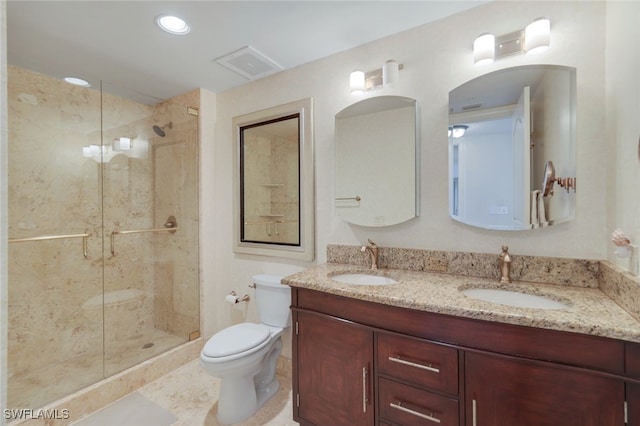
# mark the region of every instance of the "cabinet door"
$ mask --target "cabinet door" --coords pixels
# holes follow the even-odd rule
[[[626,397],[627,405],[627,416],[628,426],[640,426],[640,384],[628,383],[627,386],[627,393]]]
[[[373,360],[373,331],[363,327],[322,315],[299,311],[297,317],[298,321],[297,348],[297,373],[299,400],[298,414],[303,419],[319,426],[354,426],[358,425],[369,426],[374,422],[372,374]]]
[[[623,382],[557,366],[522,360],[500,358],[478,353],[465,353],[465,395],[466,425],[471,426],[517,426],[589,426],[624,425],[624,386]]]

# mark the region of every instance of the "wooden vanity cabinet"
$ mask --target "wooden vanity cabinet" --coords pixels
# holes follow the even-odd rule
[[[341,426],[339,425],[369,426],[374,424],[373,394],[373,350],[373,333],[370,329],[338,319],[310,312],[298,311],[294,315],[296,349],[295,358],[297,383],[295,397],[295,418],[301,424]]]
[[[627,414],[627,426],[640,426],[640,344],[627,342],[625,346],[625,368],[626,374],[637,381],[633,383],[627,383],[626,388]]]
[[[467,418],[466,425],[516,425],[525,424],[539,426],[585,426],[624,425],[624,382],[618,379],[589,374],[549,363],[514,358],[500,357],[482,353],[466,352],[465,357],[465,399]]]
[[[293,375],[294,419],[303,425],[329,426],[374,425],[390,426],[413,425],[504,426],[522,425],[541,426],[625,426],[625,399],[627,403],[627,426],[639,426],[640,382],[640,345],[631,346],[613,339],[483,321],[413,310],[353,299],[308,289],[292,288],[292,306],[294,326],[299,331],[293,335]]]

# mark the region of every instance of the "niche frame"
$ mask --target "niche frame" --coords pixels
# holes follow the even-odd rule
[[[306,261],[313,261],[315,254],[315,208],[313,106],[313,98],[306,98],[239,116],[232,118],[233,150],[233,211],[234,235],[233,249],[235,253],[296,259]],[[244,224],[242,207],[242,196],[243,192],[241,175],[242,171],[241,133],[243,128],[273,121],[297,114],[299,115],[299,198],[298,202],[299,212],[299,244],[295,245],[270,242],[243,241],[242,237]]]

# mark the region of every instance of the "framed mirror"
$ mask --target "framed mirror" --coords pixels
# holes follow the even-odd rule
[[[363,226],[378,227],[399,224],[417,216],[417,160],[416,101],[410,98],[397,96],[379,96],[360,101],[342,110],[335,116],[336,148],[336,182],[335,209],[338,216],[350,223]]]
[[[234,252],[241,253],[312,260],[314,255],[314,222],[312,102],[310,98],[233,118],[235,139],[234,202]]]
[[[476,78],[451,91],[449,97],[449,215],[455,220],[477,227],[500,230],[523,230],[543,228],[573,219],[575,215],[576,167],[576,69],[571,67],[548,65],[530,65],[499,70]]]

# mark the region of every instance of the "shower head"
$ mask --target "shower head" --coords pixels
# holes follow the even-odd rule
[[[165,137],[165,129],[171,129],[172,127],[172,122],[170,122],[165,125],[161,127],[157,125],[155,125],[153,126],[153,130],[157,135],[161,137]]]

